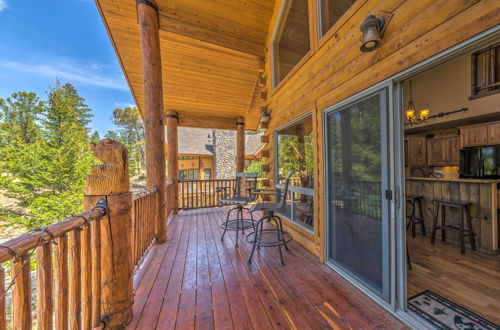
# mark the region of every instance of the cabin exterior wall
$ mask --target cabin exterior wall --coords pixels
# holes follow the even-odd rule
[[[270,25],[266,44],[265,69],[268,108],[271,112],[271,120],[265,133],[269,139],[266,148],[269,152],[267,163],[269,181],[274,185],[274,174],[275,146],[274,135],[275,129],[307,112],[312,112],[315,159],[315,203],[314,215],[316,228],[313,237],[288,221],[284,221],[288,230],[292,232],[296,240],[314,254],[323,259],[324,198],[323,175],[323,127],[321,111],[402,71],[497,25],[500,17],[500,2],[491,0],[358,0],[339,20],[320,41],[317,36],[317,9],[316,0],[309,0],[309,13],[311,25],[311,50],[283,80],[274,89],[272,82],[271,42],[283,0],[277,0]],[[391,16],[384,34],[380,48],[368,53],[361,53],[360,48],[360,26],[367,15],[372,14],[379,16],[383,11]]]

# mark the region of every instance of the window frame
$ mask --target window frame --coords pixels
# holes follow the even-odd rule
[[[316,39],[315,33],[311,32],[312,28],[315,24],[311,20],[312,17],[311,12],[311,2],[318,0],[306,0],[308,3],[308,13],[307,17],[309,24],[308,23],[309,45],[309,50],[282,79],[277,84],[276,79],[276,65],[275,61],[276,49],[276,38],[281,26],[284,14],[287,8],[287,5],[291,3],[292,0],[281,0],[279,11],[276,21],[274,25],[273,30],[272,37],[270,41],[270,47],[271,85],[273,93],[281,88],[300,67],[311,57],[314,52],[315,45]]]
[[[273,133],[274,137],[274,161],[276,165],[274,168],[274,173],[275,189],[284,189],[284,184],[279,184],[279,165],[278,161],[279,157],[278,152],[278,142],[279,131],[291,126],[295,124],[308,117],[310,117],[312,122],[313,116],[312,111],[308,111],[294,119],[276,128]],[[314,218],[316,216],[313,209],[313,227],[312,229],[299,222],[293,220],[295,215],[294,209],[294,198],[291,198],[291,208],[290,217],[283,213],[278,211],[279,216],[287,220],[288,224],[294,225],[310,234],[314,234],[317,230],[317,223]],[[297,193],[312,197],[313,199],[313,203],[317,202],[315,198],[314,188],[308,188],[289,185],[288,193],[294,194]],[[316,180],[315,176],[313,180]]]
[[[336,21],[324,35],[321,35],[321,0],[314,0],[316,8],[317,34],[316,36],[318,44],[318,50],[322,48],[331,38],[339,32],[340,28],[344,26],[347,21],[358,11],[360,7],[364,5],[365,1],[356,0],[346,12]]]
[[[496,89],[492,90],[485,90],[487,91],[478,90],[477,83],[477,72],[478,74],[477,62],[478,56],[485,52],[496,48],[496,57],[500,59],[500,43],[496,43],[481,49],[471,54],[471,95],[468,100],[472,100],[488,96],[494,95],[500,93],[500,85]],[[498,72],[493,73],[498,76],[497,81],[492,84],[500,84],[500,70],[500,66],[497,68]]]

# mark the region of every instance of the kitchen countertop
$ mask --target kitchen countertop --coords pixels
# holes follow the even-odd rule
[[[464,178],[440,178],[420,177],[406,177],[407,180],[411,180],[432,181],[437,181],[456,182],[460,182],[479,183],[500,183],[500,179],[484,179]]]

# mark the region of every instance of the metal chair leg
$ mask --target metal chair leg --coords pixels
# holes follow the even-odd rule
[[[256,248],[260,248],[261,247],[257,245],[257,231],[259,227],[259,224],[262,228],[264,218],[263,218],[259,220],[256,225],[256,229],[254,238],[254,242],[250,256],[247,262],[249,264],[251,264],[252,263],[252,259]],[[261,231],[262,233],[262,230]]]
[[[242,209],[238,209],[237,211],[236,226],[236,240],[235,247],[237,247],[239,246],[238,241],[239,236],[238,233],[240,226],[239,227],[241,216],[240,218],[241,210]]]
[[[226,221],[226,225],[223,232],[221,239],[222,242],[223,240],[227,230],[227,224],[229,220],[230,214],[234,209],[235,211],[235,208],[231,208],[228,212],[227,214]]]
[[[282,223],[281,218],[280,218],[276,216],[275,217],[277,220],[277,224],[278,222],[279,226],[278,228],[281,234],[284,244],[286,251],[290,251],[287,245],[287,243],[285,243],[285,237]]]
[[[276,222],[277,236],[277,241],[283,240],[284,242],[284,238],[282,232],[281,225],[279,217],[273,216],[272,219]],[[280,256],[281,265],[283,266],[285,265],[281,247],[281,245],[278,245],[279,252]]]

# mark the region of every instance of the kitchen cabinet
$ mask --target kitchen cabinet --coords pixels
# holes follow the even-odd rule
[[[495,123],[488,125],[488,130],[487,128],[488,134],[488,144],[500,144],[500,123]]]
[[[427,166],[427,152],[426,135],[417,135],[413,136],[411,135],[407,137],[407,154],[408,158],[407,161],[409,166]]]
[[[460,128],[461,134],[461,147],[471,147],[487,145],[488,143],[488,125],[479,125],[475,126],[469,126]]]
[[[453,136],[451,137],[442,137],[430,139],[427,140],[427,158],[429,166],[459,166],[459,151],[460,147],[459,145],[460,141],[458,136]]]

